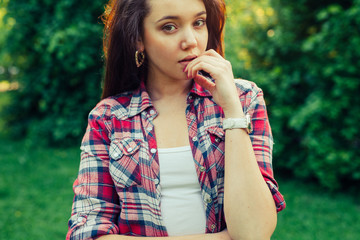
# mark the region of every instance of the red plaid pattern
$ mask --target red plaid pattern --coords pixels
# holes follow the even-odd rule
[[[81,159],[79,173],[73,187],[75,194],[67,239],[90,239],[108,234],[120,234],[134,236],[151,236],[155,237],[168,236],[162,221],[160,209],[161,187],[160,182],[156,138],[155,140],[153,121],[157,114],[143,82],[139,89],[102,100],[89,114],[88,126],[81,145]],[[222,231],[226,226],[223,209],[224,205],[224,145],[225,133],[221,126],[224,116],[222,109],[213,101],[209,92],[195,83],[187,98],[186,118],[188,123],[189,140],[200,185],[206,213],[206,233]],[[272,151],[273,141],[262,91],[254,83],[244,80],[235,80],[244,112],[250,114],[252,118],[253,131],[250,135],[257,161],[262,174],[273,196],[278,212],[285,208],[285,201],[278,190],[278,186],[273,176],[272,165]]]

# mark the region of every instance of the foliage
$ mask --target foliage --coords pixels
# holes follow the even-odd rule
[[[6,111],[6,118],[12,130],[12,136],[19,137],[29,136],[34,143],[66,144],[78,140],[83,133],[86,125],[86,114],[100,98],[102,70],[101,50],[102,42],[102,25],[99,19],[106,1],[89,1],[63,0],[59,1],[39,0],[28,1],[24,0],[8,1],[5,16],[3,20],[5,24],[11,22],[12,26],[6,37],[6,45],[0,56],[1,64],[8,66],[15,66],[21,71],[11,80],[20,82],[20,91],[13,91],[13,101]]]
[[[271,5],[274,10],[274,16],[268,16],[265,24],[258,23],[255,13],[251,24],[246,25],[241,28],[247,41],[243,46],[251,57],[247,63],[249,77],[264,89],[269,109],[269,113],[275,138],[275,159],[277,167],[288,173],[294,173],[297,177],[318,179],[322,185],[332,189],[349,186],[351,182],[360,182],[360,134],[357,124],[360,120],[360,96],[358,92],[360,88],[360,1],[320,1],[298,0],[295,5],[292,1],[272,0]]]
[[[0,18],[3,22],[0,26],[1,31],[0,44],[1,49],[0,60],[0,66],[21,70],[18,74],[7,74],[5,80],[19,82],[21,87],[19,91],[12,92],[14,102],[3,112],[7,115],[1,117],[6,119],[12,136],[16,138],[27,138],[29,143],[57,145],[72,144],[82,136],[86,123],[86,115],[99,99],[102,74],[101,49],[102,26],[98,18],[102,13],[105,0],[88,3],[84,1],[64,0],[55,2],[47,0],[38,0],[28,1],[22,0],[14,1],[4,0],[0,13]],[[229,16],[233,17],[233,21],[229,21],[227,25],[234,33],[238,33],[237,24],[238,15],[234,10],[232,14],[230,9],[237,10],[241,1],[228,1]],[[226,38],[226,42],[235,46],[239,45],[231,38]],[[228,55],[235,62],[240,60]]]
[[[360,0],[325,0],[315,1],[305,0],[291,1],[279,0],[233,1],[228,0],[228,18],[225,37],[226,43],[226,58],[232,62],[235,75],[254,81],[264,90],[275,140],[274,159],[276,170],[301,178],[317,179],[322,185],[332,189],[348,186],[352,183],[360,183],[360,138],[357,124],[360,119],[360,96],[357,92],[360,88]],[[102,25],[99,19],[106,1],[87,1],[63,0],[55,2],[47,0],[17,1],[2,0],[0,8],[0,68],[13,69],[5,75],[0,75],[0,80],[19,81],[21,90],[11,92],[13,101],[5,111],[5,118],[12,136],[19,138],[27,137],[37,144],[41,143],[61,145],[72,144],[82,136],[86,123],[86,115],[100,98],[102,71],[101,49]]]
[[[6,80],[10,78],[9,70],[8,72],[7,69],[12,66],[10,66],[4,63],[10,62],[9,61],[9,55],[7,55],[3,49],[5,49],[5,42],[9,32],[11,28],[14,23],[13,19],[9,19],[5,22],[3,18],[6,14],[7,10],[6,9],[8,1],[9,0],[2,0],[4,1],[0,1],[0,33],[1,31],[0,38],[0,60],[1,58],[0,67],[0,84]],[[1,87],[0,90],[1,92]]]

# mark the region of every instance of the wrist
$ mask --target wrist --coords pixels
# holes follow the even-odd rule
[[[235,106],[231,108],[223,109],[225,118],[244,118],[245,116],[245,115],[242,108],[241,104],[237,105],[239,106]]]
[[[224,110],[225,119],[230,118],[243,118],[245,117],[245,113],[244,115],[243,111],[231,111],[225,112]]]
[[[224,130],[233,129],[244,129],[249,135],[252,131],[251,117],[248,113],[244,118],[225,118],[223,121],[223,128]]]
[[[228,104],[224,105],[223,109],[225,117],[226,118],[241,118],[245,117],[245,115],[242,108],[242,103],[241,105],[240,99],[237,99],[232,102]]]

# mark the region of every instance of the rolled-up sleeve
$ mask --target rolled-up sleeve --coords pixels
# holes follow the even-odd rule
[[[94,239],[100,236],[108,234],[115,234],[119,233],[117,219],[120,211],[119,200],[109,170],[109,132],[110,121],[107,117],[110,110],[104,105],[95,108],[89,115],[87,130],[84,136],[81,147],[81,158],[78,176],[74,183],[73,188],[75,196],[74,197],[71,216],[68,223],[69,227],[66,240],[85,239]]]
[[[262,175],[269,188],[272,195],[278,212],[284,209],[286,205],[283,195],[279,192],[278,185],[274,177],[272,163],[273,138],[265,103],[262,90],[254,84],[256,83],[246,82],[251,85],[250,90],[246,92],[243,96],[241,96],[244,108],[244,112],[250,115],[252,120],[252,126],[253,130],[250,136],[257,162],[260,169]]]

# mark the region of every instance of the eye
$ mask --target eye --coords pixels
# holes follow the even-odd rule
[[[172,32],[176,30],[176,26],[173,24],[167,24],[163,26],[162,29],[163,31],[171,33],[169,32]]]
[[[195,21],[194,26],[196,27],[200,27],[206,24],[206,21],[203,19],[199,19]]]

